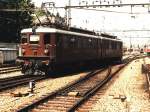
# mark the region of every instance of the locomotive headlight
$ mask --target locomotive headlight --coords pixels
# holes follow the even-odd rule
[[[42,61],[42,64],[47,65],[49,65],[49,60],[44,60],[46,61]]]
[[[44,52],[46,54],[48,54],[49,50],[47,49],[45,49]]]
[[[22,49],[22,53],[25,53],[25,49]]]

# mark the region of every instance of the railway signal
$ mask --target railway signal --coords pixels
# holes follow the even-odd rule
[[[29,83],[30,94],[33,94],[34,92],[35,85],[35,81],[33,80],[32,79]]]

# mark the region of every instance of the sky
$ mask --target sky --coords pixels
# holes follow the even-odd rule
[[[96,11],[77,9],[71,9],[71,19],[72,17],[71,24],[72,26],[81,27],[85,29],[86,28],[90,30],[93,30],[102,32],[106,32],[118,36],[118,38],[122,39],[124,43],[124,45],[129,46],[132,44],[132,46],[138,46],[138,45],[142,46],[150,43],[150,38],[144,38],[146,37],[150,37],[150,31],[133,31],[128,32],[125,30],[150,30],[150,20],[149,22],[150,15],[148,12],[148,7],[133,7],[132,9],[132,13],[139,13],[137,14],[131,14],[131,7],[129,7],[125,6],[127,7],[109,8],[97,8],[97,10],[107,10],[107,12],[105,11]],[[34,2],[36,6],[40,7],[41,3],[44,2],[49,2],[54,1],[56,4],[56,6],[64,6],[68,4],[68,0],[32,0],[32,2]],[[121,0],[122,3],[146,3],[150,2],[150,0],[140,0]],[[81,2],[83,6],[86,3],[81,0],[72,0],[71,3],[73,5],[79,5],[79,2]],[[64,14],[65,10],[61,9],[62,10],[56,10],[53,12],[58,12],[62,15],[60,16],[64,16]],[[94,0],[83,0],[89,2],[87,3],[91,5]],[[111,3],[114,1],[112,0],[105,0],[108,1]],[[120,0],[114,0],[116,3]],[[94,2],[94,4],[99,4],[98,2]],[[116,11],[114,12],[108,12],[108,10],[111,11]],[[138,37],[136,38],[129,38],[131,37]]]

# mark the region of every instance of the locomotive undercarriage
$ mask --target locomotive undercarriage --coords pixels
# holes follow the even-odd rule
[[[50,74],[57,71],[67,70],[67,71],[75,69],[82,69],[80,68],[84,67],[92,65],[91,66],[98,64],[96,65],[103,64],[109,62],[111,62],[115,60],[118,61],[121,59],[119,58],[109,58],[101,60],[96,60],[96,59],[94,60],[74,62],[72,63],[53,63],[55,62],[51,60],[50,62],[48,59],[44,60],[40,59],[42,60],[38,60],[36,57],[36,59],[24,60],[22,64],[22,73],[26,75],[48,75],[50,72]],[[106,61],[103,61],[104,60]]]
[[[43,63],[46,61],[36,60],[30,60],[26,61],[20,65],[23,66],[21,68],[23,69],[21,70],[23,74],[28,75],[45,75],[49,72],[47,72],[49,67],[49,64]]]
[[[26,56],[27,57],[23,56],[19,56],[17,61],[21,66],[22,69],[21,72],[26,75],[45,75],[49,72],[47,72],[49,69],[49,57],[40,57]]]
[[[43,60],[40,56],[40,58],[26,57],[20,57],[17,59],[20,59],[21,68],[22,68],[21,72],[26,75],[46,75],[49,67],[49,60],[44,58]]]

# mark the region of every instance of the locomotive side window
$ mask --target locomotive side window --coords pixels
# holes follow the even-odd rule
[[[92,48],[93,46],[93,42],[92,38],[88,38],[87,46],[88,44],[87,48]]]
[[[27,35],[25,34],[23,34],[21,40],[22,45],[23,44],[27,43]]]
[[[109,40],[106,40],[106,46],[107,44],[106,48],[109,49]]]
[[[30,44],[38,44],[39,43],[40,37],[39,35],[30,35],[30,39],[29,40]]]
[[[75,48],[77,45],[77,41],[76,36],[69,35],[69,39],[68,37],[69,41],[69,47],[71,48]]]
[[[78,43],[77,47],[80,48],[81,48],[82,42],[80,37],[78,35],[77,37],[77,41],[78,39],[77,45]]]
[[[112,40],[111,43],[111,48],[114,49],[114,44]]]
[[[94,37],[93,39],[93,48],[96,48],[97,46],[97,41]]]
[[[122,43],[120,43],[120,49],[122,49]]]
[[[69,37],[68,39],[69,36],[68,35],[64,35],[63,39],[62,37],[63,41],[63,44],[64,48],[68,48]]]
[[[118,49],[122,49],[122,43],[120,42],[117,44],[119,45]]]
[[[61,46],[62,44],[62,39],[60,34],[57,34],[56,38],[57,36],[56,40],[57,44],[56,42],[57,46]],[[63,36],[63,35],[62,34],[62,36]],[[64,37],[64,39],[65,39],[65,38]]]
[[[109,49],[112,49],[112,43],[113,43],[110,39],[109,41]]]
[[[86,48],[87,46],[86,38],[83,38],[83,48]]]
[[[108,49],[109,49],[109,40],[103,40],[103,48]]]
[[[78,46],[79,48],[83,48],[83,37],[78,37]]]
[[[50,34],[48,33],[49,34],[45,34],[44,37],[44,44],[50,44]]]
[[[117,45],[115,41],[112,41],[112,49],[116,49],[117,47]]]
[[[117,49],[120,49],[120,43],[119,42],[115,42],[117,43]]]
[[[106,49],[106,40],[103,40],[103,48]]]

